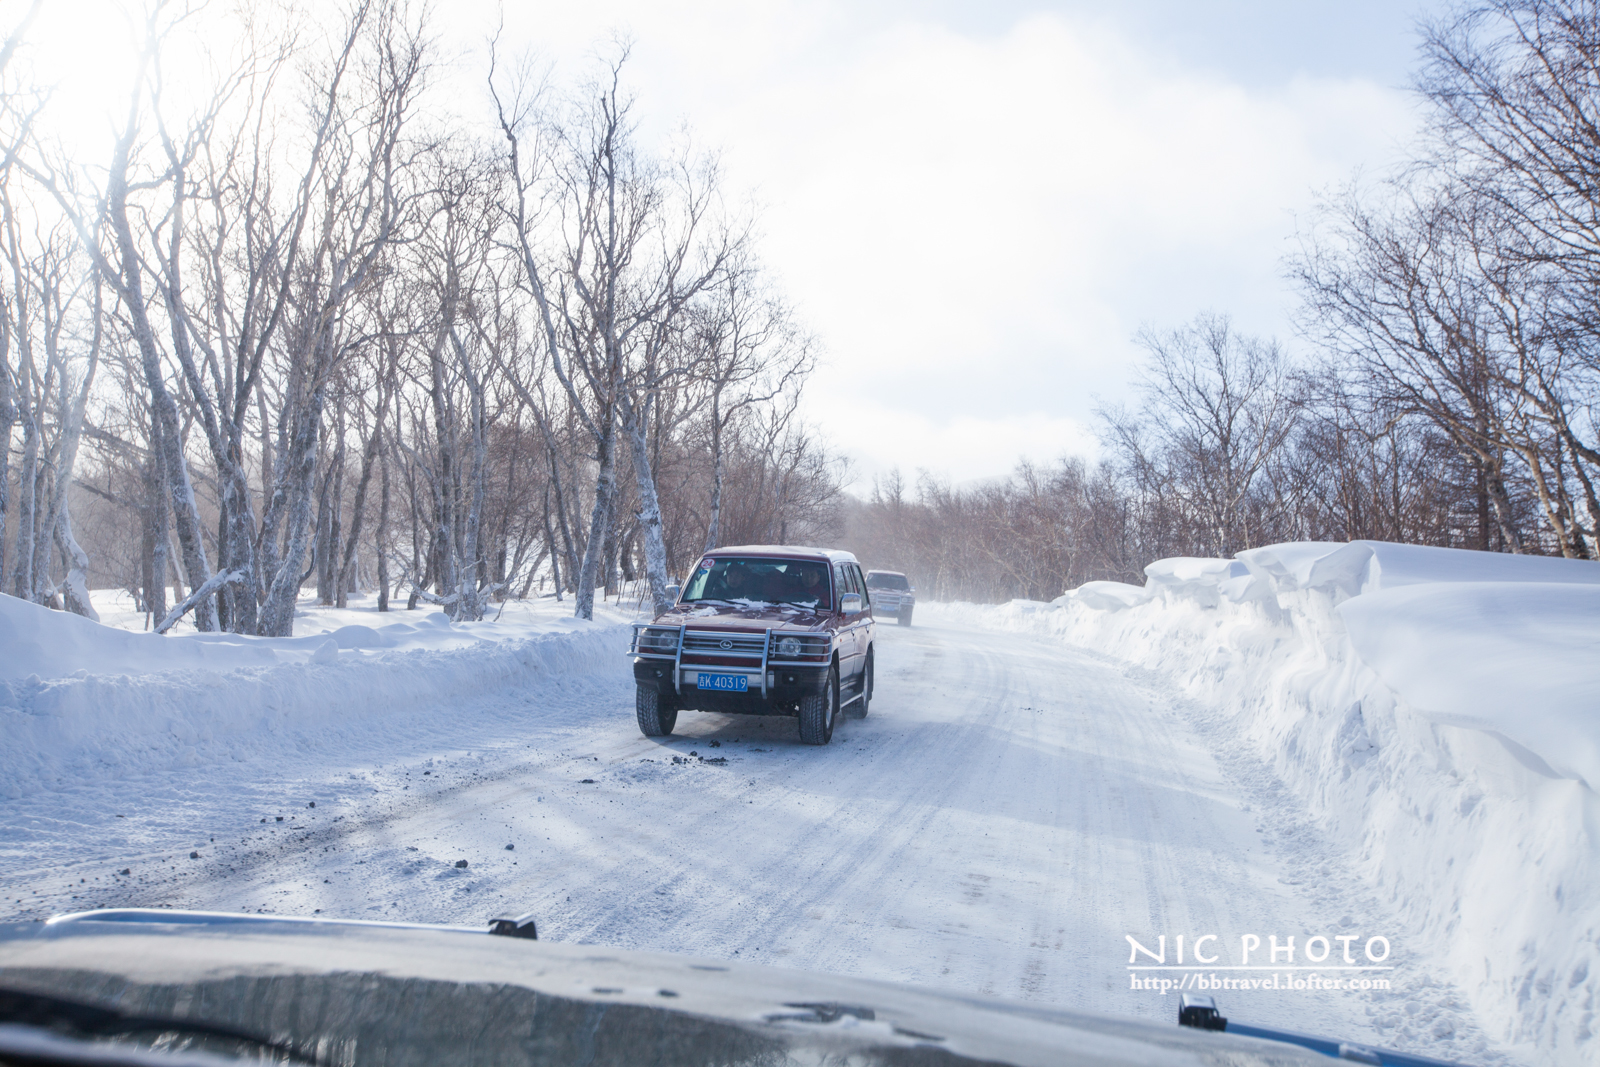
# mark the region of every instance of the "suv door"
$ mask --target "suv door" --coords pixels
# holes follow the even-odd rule
[[[838,620],[839,646],[839,669],[842,688],[848,691],[851,681],[859,668],[860,649],[859,644],[859,626],[860,614],[850,615],[844,613],[842,607],[843,596],[848,593],[860,593],[846,564],[840,563],[833,565],[833,571],[836,594],[835,602]]]
[[[851,564],[850,569],[863,599],[863,610],[858,619],[857,632],[858,671],[865,673],[867,654],[872,645],[875,629],[874,614],[872,610],[870,595],[866,585],[865,576],[858,565]]]
[[[875,619],[875,614],[870,593],[867,586],[865,576],[858,565],[852,564],[851,568],[861,593],[866,610],[864,614],[866,619]],[[870,630],[871,626],[866,628]]]

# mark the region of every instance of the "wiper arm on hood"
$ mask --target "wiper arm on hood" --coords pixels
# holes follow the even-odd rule
[[[38,993],[0,986],[0,1024],[12,1024],[59,1031],[66,1030],[75,1035],[103,1037],[143,1033],[172,1033],[229,1040],[273,1051],[295,1062],[321,1067],[321,1061],[298,1051],[290,1045],[222,1025],[183,1019],[133,1015],[111,1008],[49,994]]]

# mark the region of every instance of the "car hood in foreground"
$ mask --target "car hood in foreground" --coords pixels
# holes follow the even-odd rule
[[[743,964],[493,936],[467,929],[412,928],[325,922],[263,921],[247,916],[142,915],[137,921],[107,921],[88,914],[63,923],[0,926],[0,985],[100,1003],[148,1016],[181,1017],[268,1035],[332,1062],[356,1064],[576,1063],[607,1064],[933,1064],[1100,1065],[1230,1065],[1249,1067],[1327,1063],[1316,1053],[1279,1043],[891,984]]]

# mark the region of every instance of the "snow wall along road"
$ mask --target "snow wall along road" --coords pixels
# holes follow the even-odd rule
[[[1050,634],[1168,675],[1193,698],[1225,718],[1231,734],[1295,792],[1336,849],[1359,860],[1359,872],[1468,994],[1485,1030],[1514,1045],[1536,1049],[1540,1062],[1600,1063],[1595,1014],[1600,991],[1600,630],[1600,563],[1365,542],[1281,544],[1240,553],[1235,560],[1177,558],[1151,564],[1145,586],[1091,582],[1049,604],[1019,602],[978,611],[996,628]]]
[[[630,630],[616,618],[584,622],[564,615],[518,622],[453,623],[441,612],[372,616],[404,619],[378,627],[348,625],[310,637],[264,638],[221,633],[162,636],[121,630],[0,594],[0,800],[196,765],[345,751],[376,732],[413,730],[420,722],[448,722],[454,710],[475,699],[505,698],[512,721],[555,681],[616,675]]]

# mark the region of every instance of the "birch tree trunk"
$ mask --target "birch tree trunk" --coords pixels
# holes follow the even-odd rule
[[[345,549],[338,569],[337,586],[337,607],[347,607],[347,593],[354,580],[353,569],[355,555],[362,529],[366,498],[375,464],[377,464],[382,446],[383,430],[390,394],[387,384],[380,384],[378,404],[372,432],[363,450],[361,470],[352,506],[350,528],[345,540]],[[387,467],[382,474],[383,488],[382,517],[380,521],[380,538],[387,519],[388,493]],[[386,569],[383,561],[384,555],[380,547],[378,552],[380,583],[386,582]],[[386,589],[379,597],[385,611],[387,598]]]
[[[212,575],[202,539],[201,524],[184,453],[177,407],[165,383],[161,357],[147,310],[143,279],[144,267],[129,224],[128,175],[140,100],[137,91],[126,129],[117,143],[107,185],[107,214],[120,260],[120,273],[105,279],[117,289],[138,350],[153,413],[162,425],[161,458],[187,579],[192,589],[202,586]],[[194,607],[196,628],[206,633],[217,630],[216,605],[204,601]]]
[[[436,563],[435,577],[438,594],[444,598],[458,591],[456,544],[457,445],[448,393],[445,384],[443,349],[448,340],[447,331],[452,315],[447,304],[445,323],[429,352],[430,398],[438,466],[431,479],[434,504],[434,521],[433,538]]]
[[[9,504],[9,468],[12,430],[17,416],[10,362],[11,340],[12,333],[9,322],[4,315],[0,315],[0,593],[5,592],[7,572],[6,526]]]
[[[609,530],[616,487],[616,460],[615,451],[616,421],[614,413],[608,411],[602,434],[597,443],[599,466],[589,532],[581,564],[575,596],[575,616],[584,619],[593,619],[594,597],[602,560],[604,543]]]
[[[486,413],[483,381],[473,372],[467,348],[453,331],[452,341],[460,362],[462,374],[469,393],[473,454],[471,480],[472,494],[464,524],[459,571],[459,597],[452,615],[457,620],[478,621],[484,614],[482,599],[483,584],[480,580],[479,558],[481,554],[480,535],[486,487],[487,463]]]
[[[332,358],[333,339],[325,334],[317,340],[317,355],[309,397],[299,415],[285,463],[286,483],[284,490],[287,525],[284,552],[267,594],[260,617],[260,631],[263,636],[291,636],[295,606],[302,578],[300,570],[305,554],[312,522],[317,454],[327,386],[326,377]]]
[[[165,618],[167,611],[167,589],[170,539],[169,518],[170,509],[164,476],[164,468],[159,458],[161,429],[159,419],[150,411],[150,449],[145,461],[146,477],[146,512],[151,546],[149,556],[149,580],[146,587],[146,611],[152,627]]]
[[[57,365],[60,418],[52,496],[46,528],[54,532],[63,560],[68,566],[65,601],[67,609],[99,622],[98,616],[89,601],[87,585],[88,556],[72,535],[69,495],[81,440],[86,407],[99,364],[103,333],[103,319],[97,292],[94,313],[94,331],[86,366],[74,390],[68,374],[65,355],[58,348],[58,340],[53,337],[47,340],[51,361]]]
[[[29,602],[35,601],[34,575],[39,439],[36,415],[25,395],[21,412],[23,427],[23,453],[18,482],[17,527],[13,562],[14,578],[13,595]]]
[[[702,552],[711,552],[718,544],[725,465],[722,443],[723,426],[720,411],[720,390],[713,393],[710,425],[711,431],[712,486],[710,496],[707,532]]]
[[[652,471],[646,435],[646,421],[631,405],[624,399],[625,432],[631,449],[637,494],[639,498],[639,523],[644,542],[645,562],[655,616],[671,608],[672,601],[665,590],[668,584],[666,547],[663,536],[661,512],[655,479]]]
[[[573,536],[566,495],[561,482],[559,459],[553,452],[550,457],[553,489],[556,500],[555,511],[558,529],[561,537],[560,547],[567,574],[565,584],[558,580],[557,600],[561,599],[561,590],[576,590],[573,578],[578,565],[575,540]],[[552,547],[552,561],[556,548]]]
[[[96,622],[101,620],[92,604],[87,583],[88,557],[75,539],[72,531],[69,505],[64,504],[59,510],[56,531],[59,547],[68,568],[67,574],[62,583],[63,600],[66,609]]]
[[[550,546],[550,559],[554,596],[558,603],[563,600],[563,588],[561,568],[559,554],[556,550],[550,520],[549,488],[545,493],[543,523],[546,543]]]
[[[388,531],[391,501],[391,483],[387,449],[379,453],[381,492],[377,529],[375,535],[375,549],[378,585],[377,612],[384,613],[389,612],[390,576],[388,568]],[[383,431],[380,425],[378,432],[380,438]]]

